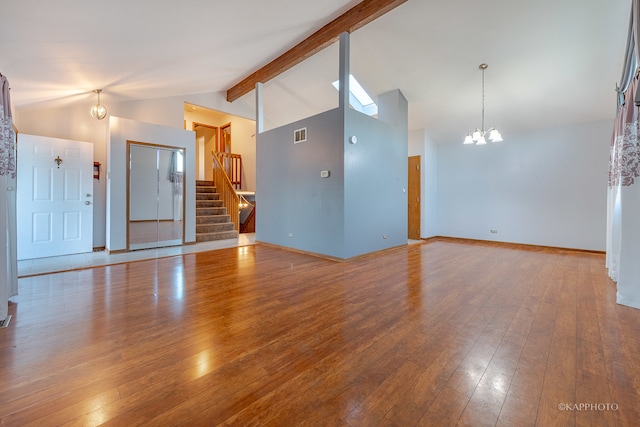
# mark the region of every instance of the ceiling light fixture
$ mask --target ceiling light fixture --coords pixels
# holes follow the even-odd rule
[[[485,93],[484,84],[484,73],[488,66],[488,65],[484,63],[479,65],[479,68],[482,72],[482,120],[480,129],[476,128],[472,133],[468,133],[464,140],[464,144],[470,144],[483,145],[487,143],[485,136],[487,136],[491,142],[498,142],[503,141],[501,134],[495,127],[492,127],[485,132],[484,127],[485,109],[484,106]]]
[[[97,104],[92,106],[90,110],[90,116],[98,120],[101,120],[105,118],[107,114],[107,110],[105,106],[100,104],[100,94],[102,91],[102,89],[97,89],[93,91],[93,92],[97,93],[98,99],[98,100]]]

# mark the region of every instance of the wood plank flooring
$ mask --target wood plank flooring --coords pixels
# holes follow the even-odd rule
[[[227,249],[19,279],[19,303],[10,305],[11,325],[0,331],[0,426],[178,426],[252,425],[277,426],[573,426],[632,426],[640,419],[640,311],[615,304],[615,285],[607,278],[603,255],[507,245],[444,240],[402,247],[342,263],[262,245]]]

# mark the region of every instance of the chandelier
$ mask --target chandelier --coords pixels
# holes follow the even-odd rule
[[[105,118],[107,114],[107,110],[105,106],[100,104],[100,94],[102,91],[102,89],[97,89],[93,91],[97,94],[98,101],[96,105],[93,105],[90,109],[90,116],[98,120],[101,120]]]
[[[487,143],[485,136],[492,142],[498,142],[503,141],[501,134],[494,126],[485,131],[484,124],[485,113],[484,102],[484,91],[485,93],[484,84],[484,72],[489,66],[485,63],[479,65],[479,68],[482,72],[482,120],[480,129],[476,128],[473,132],[468,133],[464,140],[464,144],[470,144],[483,145]]]

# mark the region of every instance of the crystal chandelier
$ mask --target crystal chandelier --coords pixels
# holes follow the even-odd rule
[[[473,132],[468,133],[464,140],[464,144],[470,144],[483,145],[487,143],[485,136],[492,142],[498,142],[503,141],[501,134],[494,126],[485,131],[484,126],[485,111],[484,104],[484,91],[485,93],[484,84],[484,73],[488,66],[488,65],[484,63],[479,65],[479,68],[482,72],[482,120],[480,129],[476,128]]]

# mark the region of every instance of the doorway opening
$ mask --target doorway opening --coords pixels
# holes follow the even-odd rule
[[[212,162],[211,153],[219,151],[219,127],[202,123],[194,122],[192,124],[192,129],[196,134],[196,154],[197,176],[199,180],[204,180],[209,181],[213,180]]]
[[[195,176],[197,184],[213,186],[217,192],[213,197],[220,201],[230,214],[236,210],[240,209],[238,229],[241,232],[253,232],[255,228],[256,146],[256,120],[249,119],[185,102],[184,107],[184,128],[195,132],[197,157]],[[213,177],[223,171],[227,179],[221,177],[219,182]],[[197,202],[204,206],[204,199]],[[197,197],[205,198],[205,194]],[[234,199],[241,198],[240,202]]]

